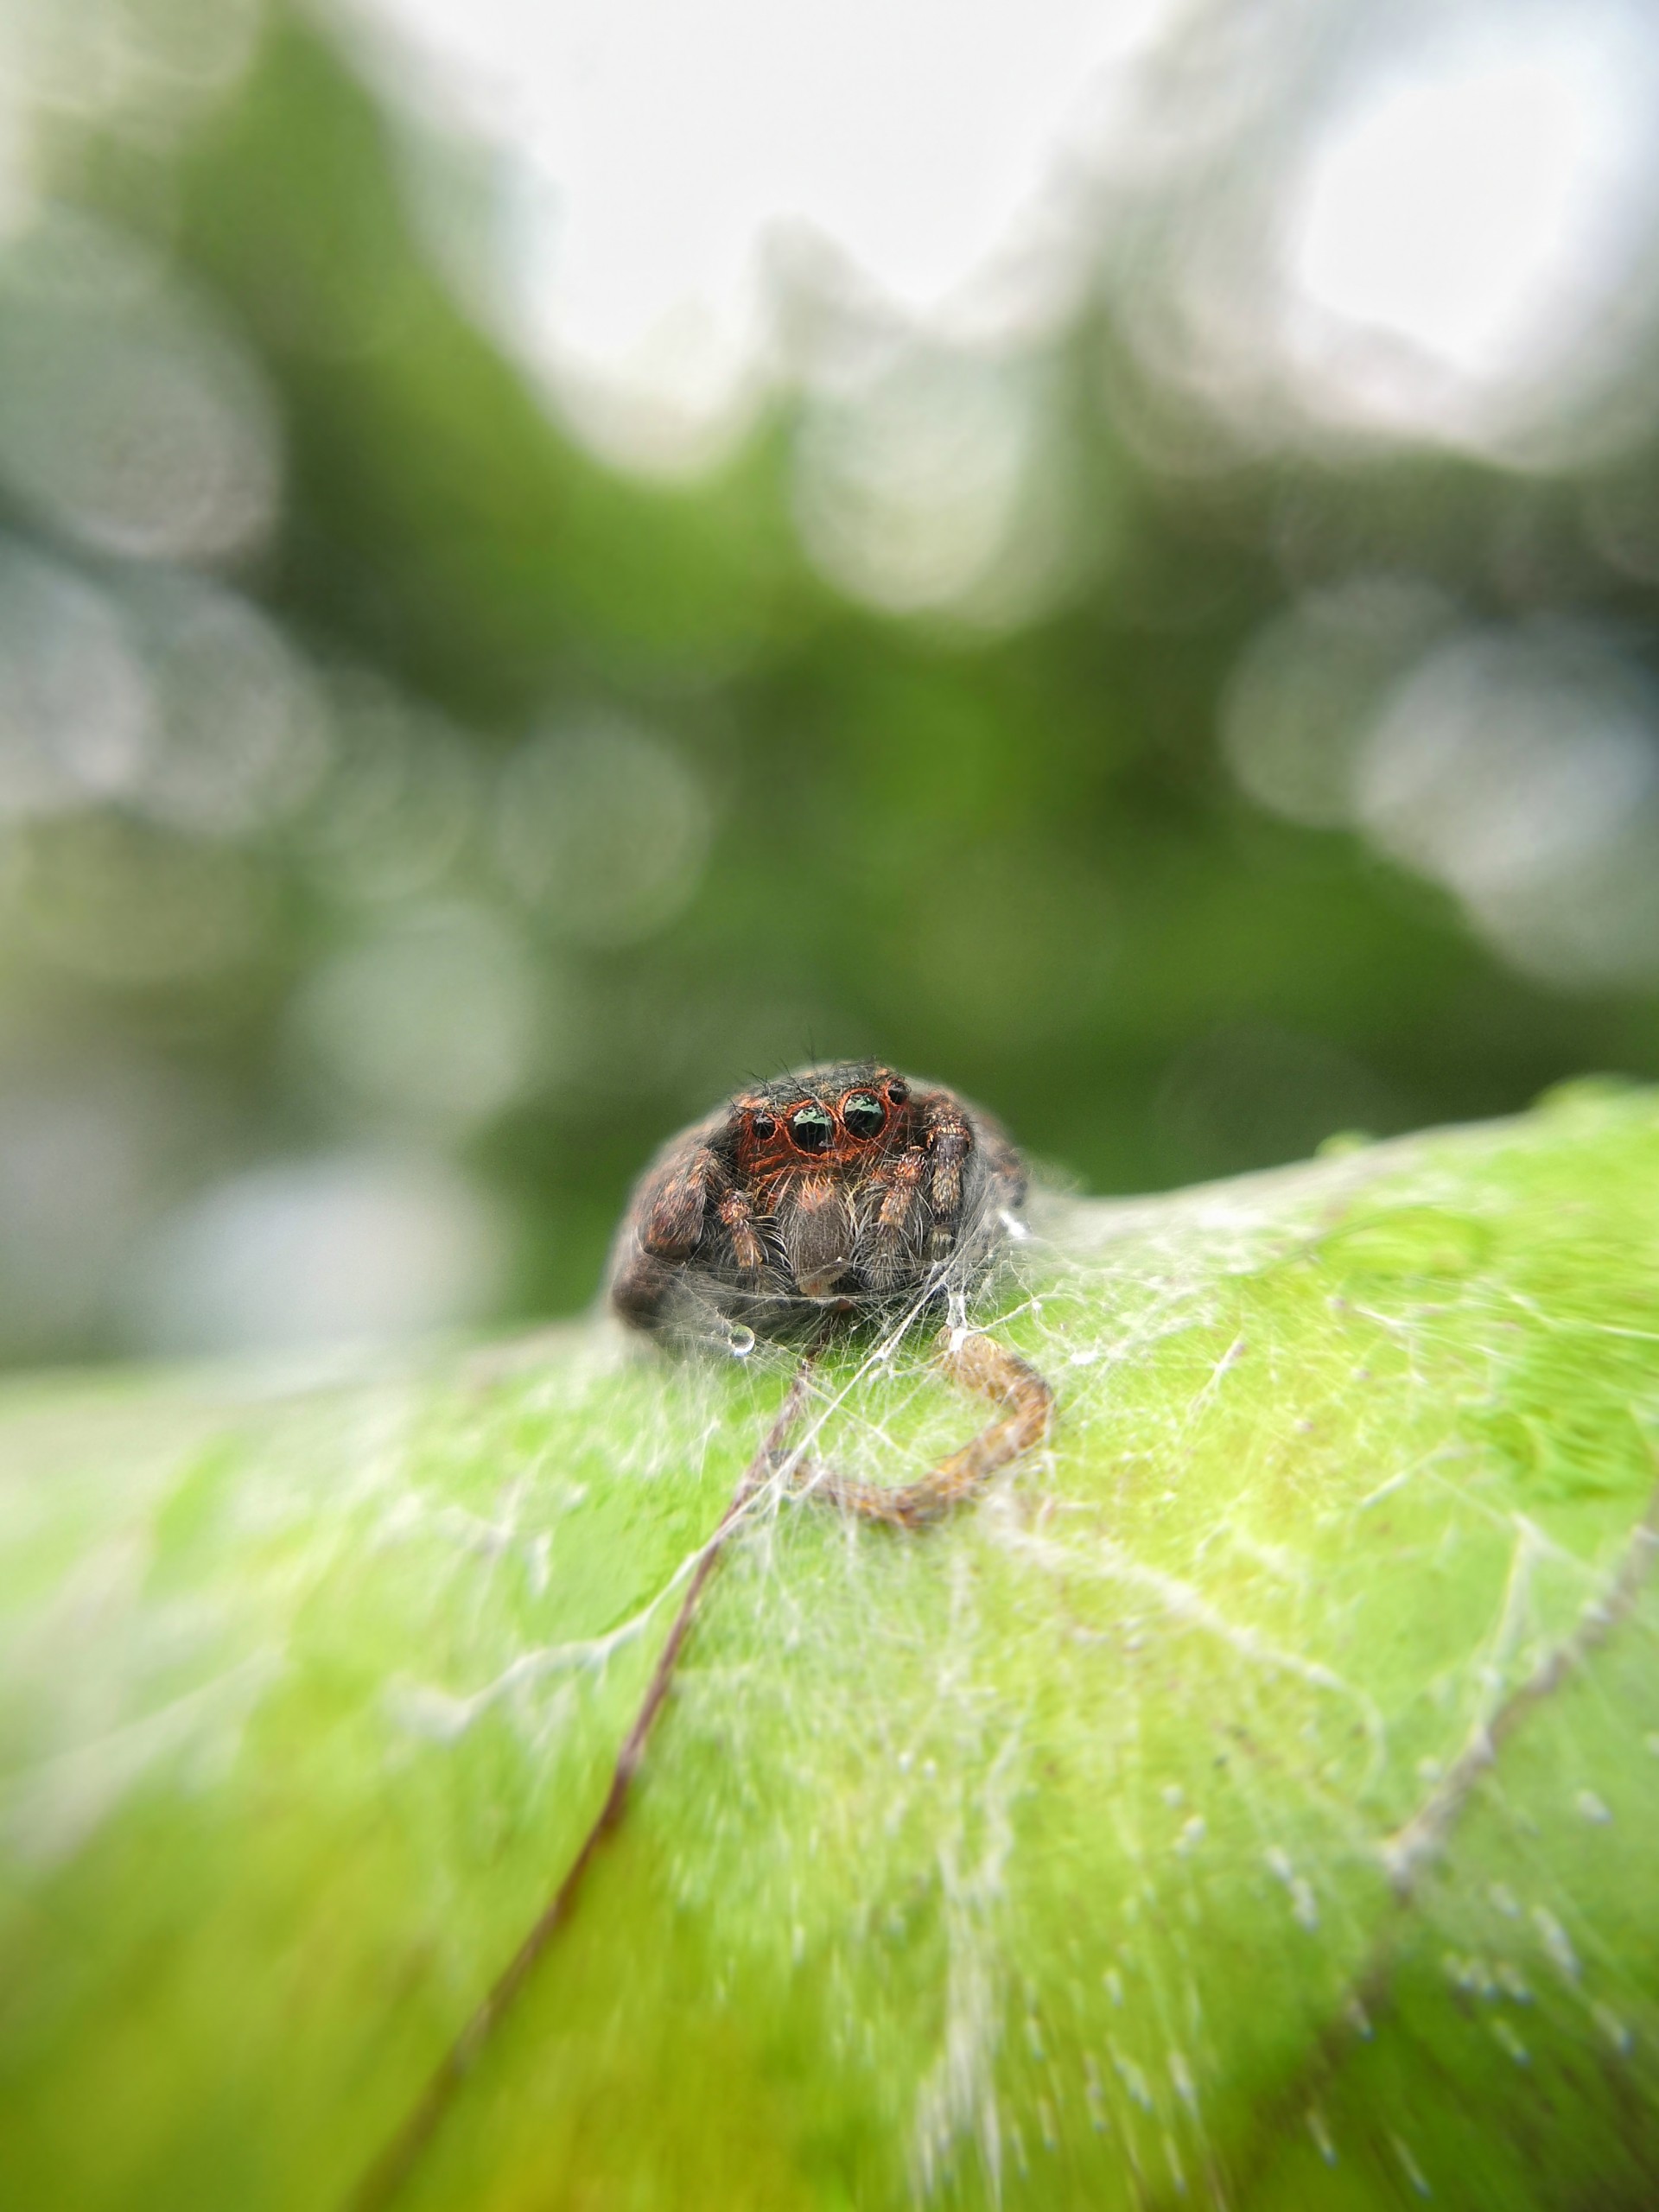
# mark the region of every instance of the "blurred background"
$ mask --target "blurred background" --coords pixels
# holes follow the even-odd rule
[[[741,1079],[812,1057],[874,1051],[991,1103],[1038,1157],[1095,1191],[1154,1188],[1300,1156],[1331,1135],[1509,1111],[1582,1071],[1659,1075],[1659,29],[1648,0],[837,0],[834,7],[761,0],[6,0],[0,18],[0,1358],[12,1363],[245,1349],[569,1311],[589,1300],[626,1188],[655,1144]]]

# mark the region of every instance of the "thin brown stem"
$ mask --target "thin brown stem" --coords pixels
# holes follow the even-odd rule
[[[465,2080],[554,1938],[570,1917],[582,1882],[601,1846],[620,1824],[655,1719],[665,1700],[698,1605],[728,1535],[758,1490],[777,1471],[804,1403],[816,1351],[803,1354],[784,1405],[742,1476],[719,1523],[700,1553],[631,1726],[616,1758],[605,1800],[561,1881],[517,1950],[444,2056],[411,2111],[363,2179],[350,2202],[353,2212],[382,2212],[398,2195]]]

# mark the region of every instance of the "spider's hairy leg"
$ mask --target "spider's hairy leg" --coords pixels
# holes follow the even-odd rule
[[[928,1136],[928,1193],[933,1215],[927,1243],[928,1258],[943,1258],[954,1246],[962,1209],[963,1164],[974,1144],[970,1125],[956,1102],[944,1094],[936,1093],[925,1109]]]
[[[755,1227],[753,1206],[747,1193],[734,1185],[721,1198],[717,1209],[719,1218],[730,1236],[734,1257],[739,1271],[745,1275],[759,1275],[765,1265],[765,1249]]]
[[[715,1154],[700,1137],[671,1153],[639,1198],[639,1241],[645,1252],[662,1259],[683,1260],[692,1254],[701,1238],[708,1198],[722,1193],[730,1183],[728,1174]]]
[[[959,1383],[1003,1409],[979,1434],[925,1476],[908,1484],[893,1488],[844,1478],[818,1465],[802,1469],[801,1485],[810,1496],[861,1517],[908,1529],[925,1528],[977,1492],[995,1472],[1046,1440],[1053,1413],[1052,1389],[1035,1370],[988,1336],[976,1332],[942,1330],[938,1340],[945,1371]]]
[[[631,1325],[652,1331],[665,1322],[682,1287],[685,1262],[693,1257],[703,1238],[708,1203],[730,1187],[730,1173],[709,1143],[705,1128],[689,1134],[664,1157],[638,1190],[631,1208],[610,1286],[610,1298],[618,1314]]]
[[[671,1303],[677,1279],[676,1269],[640,1249],[627,1255],[618,1268],[610,1285],[610,1300],[620,1316],[632,1327],[652,1329],[661,1324]]]
[[[907,1282],[914,1271],[916,1256],[914,1231],[927,1163],[925,1152],[912,1147],[893,1162],[884,1176],[885,1195],[876,1217],[865,1266],[873,1289],[884,1294]]]
[[[1027,1194],[1028,1179],[1023,1161],[1014,1146],[996,1124],[983,1121],[976,1132],[980,1154],[985,1164],[995,1204],[1002,1208],[1017,1208],[1023,1205]]]

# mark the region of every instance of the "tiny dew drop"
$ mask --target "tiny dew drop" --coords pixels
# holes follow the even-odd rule
[[[757,1340],[754,1332],[745,1325],[734,1325],[729,1328],[728,1334],[728,1346],[732,1357],[740,1359],[747,1359],[754,1351]]]

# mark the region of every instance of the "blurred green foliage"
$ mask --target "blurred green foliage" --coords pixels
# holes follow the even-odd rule
[[[1300,827],[1246,796],[1217,743],[1226,686],[1262,627],[1307,594],[1379,571],[1433,588],[1465,624],[1569,617],[1647,656],[1656,587],[1601,552],[1584,521],[1592,485],[1402,446],[1268,447],[1173,468],[1127,429],[1158,399],[1122,325],[1129,276],[1106,271],[1045,365],[1047,418],[1081,521],[1075,584],[1027,623],[1000,626],[875,613],[833,589],[803,553],[790,490],[804,403],[785,395],[737,456],[705,480],[665,489],[611,473],[566,434],[459,305],[418,238],[399,180],[410,149],[329,41],[302,16],[276,16],[237,93],[178,137],[60,130],[51,160],[62,199],[156,251],[249,353],[274,400],[286,472],[276,526],[235,584],[271,617],[326,701],[327,757],[302,800],[230,834],[111,800],[0,826],[0,1050],[12,1092],[132,1106],[148,1132],[113,1211],[123,1223],[54,1306],[40,1290],[53,1217],[31,1217],[24,1159],[0,1320],[11,1356],[84,1355],[156,1339],[131,1255],[192,1194],[265,1161],[363,1143],[446,1156],[500,1204],[512,1260],[489,1294],[505,1311],[569,1310],[590,1297],[626,1185],[653,1145],[738,1079],[813,1055],[874,1051],[984,1098],[1041,1160],[1096,1190],[1162,1186],[1295,1156],[1351,1126],[1379,1132],[1513,1109],[1574,1071],[1659,1074],[1659,994],[1651,977],[1540,981],[1479,940],[1447,893],[1404,872],[1351,827]],[[455,954],[457,1000],[353,1091],[355,1013],[427,928]],[[79,539],[13,475],[0,507],[10,540],[130,601],[155,563]],[[467,1025],[500,945],[509,996],[534,1039],[492,1090]],[[597,731],[544,770],[524,747],[542,730]],[[1659,441],[1618,454],[1621,484],[1659,475]],[[192,957],[139,955],[173,909]],[[561,845],[557,823],[575,788],[597,828]],[[26,344],[32,297],[13,280],[0,310]],[[359,948],[391,938],[391,969],[353,969]]]

